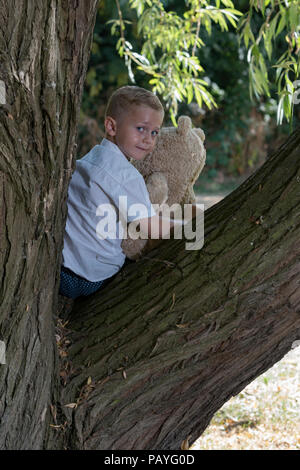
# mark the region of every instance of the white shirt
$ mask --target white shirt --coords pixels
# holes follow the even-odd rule
[[[122,235],[122,228],[119,216],[126,217],[128,222],[155,215],[155,211],[150,201],[148,192],[143,177],[114,143],[104,138],[100,145],[93,147],[89,153],[76,162],[76,169],[72,176],[68,191],[68,213],[65,230],[63,254],[63,265],[78,275],[90,281],[95,282],[109,278],[118,272],[124,264],[125,256],[121,249]],[[144,205],[138,211],[132,204],[140,204]],[[127,207],[120,206],[120,201],[127,201]]]

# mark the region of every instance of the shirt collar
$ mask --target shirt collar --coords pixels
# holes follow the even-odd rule
[[[105,138],[103,138],[101,142],[101,145],[105,147],[106,149],[114,152],[121,156],[127,161],[129,161],[127,158],[117,145],[112,142],[109,140]]]

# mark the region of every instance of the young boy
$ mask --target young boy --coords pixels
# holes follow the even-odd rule
[[[153,149],[164,118],[163,106],[154,94],[142,88],[134,86],[125,86],[116,91],[111,97],[108,103],[105,116],[105,137],[100,145],[96,145],[90,152],[77,162],[68,191],[68,213],[64,237],[63,260],[61,272],[60,294],[70,298],[89,295],[98,290],[104,283],[121,269],[125,261],[125,256],[121,248],[122,237],[104,237],[96,230],[101,217],[105,213],[100,209],[109,205],[115,207],[119,223],[119,196],[126,196],[128,210],[132,204],[142,204],[146,210],[133,217],[128,211],[126,215],[128,223],[139,220],[141,232],[146,236],[162,236],[159,220],[151,203],[143,177],[129,161],[130,157],[136,160],[144,159]]]

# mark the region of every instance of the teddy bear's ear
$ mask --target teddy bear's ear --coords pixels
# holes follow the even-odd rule
[[[187,116],[180,116],[178,119],[178,126],[176,130],[176,132],[180,135],[185,135],[190,131],[192,127],[192,123],[190,118]]]
[[[194,128],[193,131],[197,133],[196,134],[200,137],[203,142],[204,142],[205,138],[205,135],[202,129],[200,128]]]

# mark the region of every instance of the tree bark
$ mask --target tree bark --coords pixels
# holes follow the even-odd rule
[[[299,217],[300,197],[300,128],[283,147],[267,161],[261,169],[232,194],[205,213],[205,246],[199,251],[185,251],[184,240],[165,241],[144,259],[128,266],[103,290],[84,301],[77,301],[64,334],[69,343],[63,351],[62,376],[64,384],[60,402],[61,420],[51,444],[80,449],[179,449],[183,440],[190,436],[190,443],[199,437],[217,410],[232,396],[237,394],[249,383],[283,357],[291,348],[293,342],[300,337],[300,221]]]
[[[58,321],[55,341],[53,315],[56,311],[67,188],[74,165],[76,127],[81,95],[97,4],[96,0],[43,1],[23,0],[8,3],[0,0],[0,44],[1,58],[0,79],[6,83],[7,104],[0,107],[0,186],[1,190],[0,231],[1,285],[0,340],[6,343],[6,364],[0,366],[0,449],[179,449],[181,442],[189,436],[192,443],[208,424],[215,411],[256,377],[280,359],[300,336],[299,237],[300,165],[299,158],[300,130],[296,132],[280,150],[254,175],[237,190],[205,214],[205,246],[199,251],[185,251],[185,241],[165,241],[141,261],[126,266],[103,290],[84,301],[77,301],[68,324]]]
[[[27,0],[9,1],[0,0],[0,78],[6,89],[6,103],[0,106],[0,273],[1,285],[0,338],[6,345],[6,365],[0,365],[0,449],[41,449],[49,431],[50,410],[53,388],[56,381],[57,356],[54,338],[53,314],[57,303],[57,285],[66,208],[67,186],[74,166],[75,142],[80,101],[92,36],[98,0]]]

